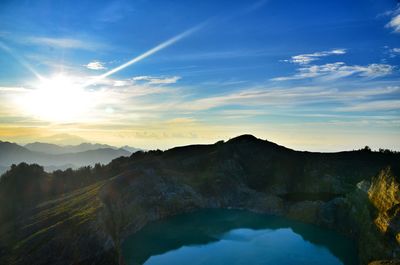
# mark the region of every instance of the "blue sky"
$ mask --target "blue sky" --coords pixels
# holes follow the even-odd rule
[[[0,6],[0,119],[0,139],[19,142],[42,141],[69,143],[79,141],[103,142],[118,145],[128,144],[146,148],[163,148],[192,143],[208,143],[245,133],[249,133],[296,149],[326,151],[360,148],[366,145],[400,150],[400,6],[395,0],[277,1],[82,1],[1,1]],[[118,71],[112,71],[121,65],[176,36],[180,38]]]

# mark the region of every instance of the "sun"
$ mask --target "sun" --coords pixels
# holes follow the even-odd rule
[[[90,100],[89,92],[86,91],[83,87],[78,84],[77,79],[71,76],[67,76],[62,74],[58,74],[48,78],[41,78],[40,82],[22,99],[22,107],[25,112],[39,119],[48,121],[59,122],[71,122],[79,120],[87,113]]]

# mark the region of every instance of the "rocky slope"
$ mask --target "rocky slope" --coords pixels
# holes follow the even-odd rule
[[[118,175],[64,195],[51,201],[44,202],[21,214],[17,221],[4,224],[0,227],[0,264],[108,264],[124,264],[120,246],[124,239],[151,221],[200,208],[235,208],[279,215],[333,229],[352,237],[357,241],[359,248],[360,264],[366,264],[375,260],[393,260],[400,255],[399,244],[399,211],[398,169],[400,159],[398,154],[385,154],[361,151],[326,154],[320,153],[297,152],[250,136],[240,136],[225,143],[219,142],[213,145],[203,145],[175,148],[164,152],[156,151],[133,154],[124,165]]]

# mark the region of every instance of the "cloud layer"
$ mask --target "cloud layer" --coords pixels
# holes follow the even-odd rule
[[[296,64],[305,65],[318,60],[323,57],[325,57],[333,55],[341,55],[346,53],[346,49],[335,49],[328,51],[316,52],[308,54],[303,54],[292,56],[290,60],[286,60],[284,61],[294,63]]]
[[[390,28],[396,33],[400,33],[400,5],[395,11],[391,12],[391,18],[388,24],[386,24],[386,27]]]
[[[150,84],[173,84],[182,78],[179,76],[163,77],[145,76],[137,76],[132,78],[133,81],[144,81]]]
[[[77,49],[90,50],[102,48],[104,47],[104,44],[95,43],[93,42],[80,39],[72,38],[44,37],[46,36],[30,36],[32,37],[27,37],[19,39],[15,39],[19,42],[27,44],[27,43],[40,46],[49,46],[54,48],[71,49]]]
[[[103,65],[105,64],[99,61],[93,61],[91,62],[86,65],[85,64],[86,68],[93,70],[99,70],[108,69]]]
[[[388,64],[370,64],[365,66],[357,65],[347,65],[343,62],[336,62],[320,65],[309,65],[302,67],[298,68],[296,74],[290,76],[278,77],[271,80],[276,81],[296,80],[310,78],[323,78],[326,80],[332,80],[352,76],[358,76],[362,77],[375,78],[385,76],[391,74],[395,67]]]

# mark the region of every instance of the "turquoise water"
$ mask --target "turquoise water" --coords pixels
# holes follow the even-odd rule
[[[337,265],[341,264],[350,265],[357,264],[356,253],[356,247],[352,241],[333,232],[309,225],[279,217],[257,214],[245,211],[231,210],[204,210],[193,213],[186,214],[151,223],[125,241],[123,245],[123,254],[128,265],[144,264],[149,265],[209,265],[226,264],[237,265],[241,264],[254,265],[278,264],[283,265],[315,265],[319,264],[328,265]]]

